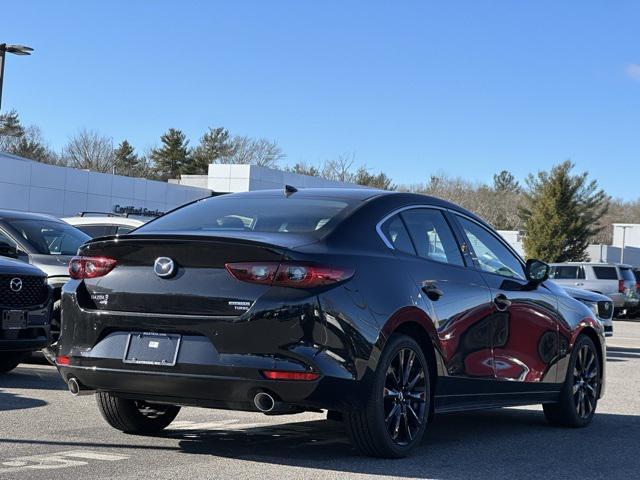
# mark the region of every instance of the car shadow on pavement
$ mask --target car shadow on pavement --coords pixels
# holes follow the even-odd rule
[[[40,407],[47,405],[47,402],[42,400],[26,397],[3,391],[0,388],[0,412],[5,411],[26,409]]]
[[[0,388],[30,389],[39,390],[66,390],[67,387],[60,377],[56,369],[48,366],[41,367],[31,367],[27,368],[19,367],[11,372],[0,375]]]
[[[434,420],[421,446],[408,458],[397,460],[376,459],[359,456],[347,440],[341,423],[328,421],[311,421],[229,430],[167,431],[166,435],[179,439],[179,446],[184,453],[196,455],[211,455],[258,462],[268,465],[283,465],[343,472],[417,478],[459,479],[538,478],[543,474],[549,478],[594,478],[594,473],[607,471],[607,478],[635,478],[640,468],[637,440],[640,434],[640,416],[598,414],[590,427],[583,429],[567,429],[548,426],[540,410],[504,409],[477,413],[443,415]]]

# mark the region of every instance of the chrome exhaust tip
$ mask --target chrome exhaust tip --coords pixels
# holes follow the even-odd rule
[[[90,395],[95,393],[95,390],[90,390],[86,388],[74,377],[73,377],[68,380],[67,385],[70,393],[74,396]]]
[[[276,403],[274,398],[269,394],[265,392],[260,392],[255,395],[254,400],[255,405],[258,410],[264,413],[268,413],[274,410]]]

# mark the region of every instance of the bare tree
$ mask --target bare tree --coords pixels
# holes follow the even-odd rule
[[[328,179],[344,182],[352,182],[355,175],[352,170],[355,163],[355,152],[350,152],[339,155],[336,159],[326,161],[323,165],[321,171],[321,176]]]
[[[106,173],[112,172],[115,166],[115,157],[112,139],[100,135],[94,131],[82,130],[70,139],[64,148],[62,155],[66,164],[72,167]]]
[[[230,154],[221,158],[219,163],[234,164],[248,164],[274,168],[286,156],[276,142],[265,139],[255,139],[245,136],[235,136],[231,141],[231,145]]]

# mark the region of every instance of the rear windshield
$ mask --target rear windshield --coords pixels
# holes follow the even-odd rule
[[[614,280],[618,280],[617,272],[615,267],[595,266],[593,268],[595,275],[597,279]]]
[[[624,280],[627,281],[636,282],[636,280],[635,276],[633,272],[630,268],[621,268],[621,273]]]
[[[10,225],[40,254],[55,255],[75,255],[79,247],[91,238],[89,236],[72,226],[63,222],[50,221],[44,220],[9,220]]]
[[[186,206],[150,222],[137,229],[137,232],[172,231],[207,231],[272,232],[307,234],[321,234],[335,226],[351,209],[349,203],[341,200],[286,197],[250,197],[229,195],[205,199]]]

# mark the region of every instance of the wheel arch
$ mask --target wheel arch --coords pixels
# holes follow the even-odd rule
[[[416,307],[407,307],[399,310],[391,316],[384,326],[382,330],[384,337],[384,343],[380,346],[380,350],[384,349],[387,339],[394,334],[404,334],[414,339],[420,346],[428,362],[431,380],[434,387],[431,392],[434,392],[438,379],[439,374],[443,371],[442,362],[436,342],[437,340],[437,334],[434,324],[427,314],[422,310]]]

